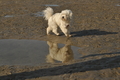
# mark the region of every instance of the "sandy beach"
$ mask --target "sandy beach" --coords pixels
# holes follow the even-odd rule
[[[1,0],[0,3],[0,80],[120,80],[120,0]],[[65,9],[69,9],[72,10],[73,14],[72,27],[71,25],[70,30],[72,37],[68,38],[64,36],[64,35],[59,28],[60,37],[53,34],[52,32],[50,36],[46,36],[47,21],[44,20],[42,11],[48,6],[52,7],[55,13],[60,12]],[[49,46],[46,41],[52,41],[56,44],[62,44],[62,47],[69,44],[70,45],[74,55],[74,60],[70,62],[64,63],[59,62],[53,63],[49,63],[45,62],[45,57],[49,52]]]

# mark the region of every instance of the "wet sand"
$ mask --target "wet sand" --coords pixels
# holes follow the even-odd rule
[[[1,0],[0,3],[0,38],[1,40],[6,39],[17,39],[21,40],[25,39],[28,40],[47,41],[49,40],[58,43],[66,44],[66,43],[71,45],[72,46],[80,47],[78,51],[78,52],[81,56],[77,59],[74,61],[66,63],[59,63],[39,65],[29,66],[31,65],[1,65],[0,68],[0,80],[57,80],[110,80],[119,80],[120,78],[120,5],[120,1],[118,0],[78,0],[72,1],[74,0],[55,0],[57,1],[51,0],[35,0],[37,1],[29,0],[25,0],[23,1],[19,0],[13,1],[15,0]],[[55,12],[59,12],[62,10],[66,9],[70,9],[72,10],[74,15],[72,27],[70,28],[72,36],[71,38],[67,39],[59,29],[59,31],[61,35],[60,36],[56,36],[53,34],[49,35],[51,36],[46,36],[46,31],[47,23],[48,22],[43,19],[42,10],[44,10],[47,6],[51,6],[55,11]],[[3,48],[4,45],[0,46]],[[38,60],[38,55],[37,58]]]

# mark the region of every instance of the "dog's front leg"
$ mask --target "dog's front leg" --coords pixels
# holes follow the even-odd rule
[[[55,28],[53,28],[52,32],[53,30],[53,34],[54,32],[58,37],[59,35],[59,33],[57,31],[57,27]]]
[[[69,28],[64,27],[60,27],[62,31],[65,35],[65,36],[70,37],[71,37],[70,33],[68,29]]]

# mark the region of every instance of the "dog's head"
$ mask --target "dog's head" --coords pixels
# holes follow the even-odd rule
[[[69,23],[71,21],[72,17],[73,14],[71,10],[63,10],[61,13],[61,17],[63,21],[65,21]]]

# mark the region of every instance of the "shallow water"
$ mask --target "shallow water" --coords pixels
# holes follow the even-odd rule
[[[35,17],[43,17],[43,12],[37,12],[35,13],[30,14]]]
[[[7,18],[10,17],[14,17],[14,15],[6,15],[3,17]]]
[[[39,12],[27,14],[21,15],[9,15],[9,14],[4,16],[5,18],[9,18],[14,17],[23,16],[30,15],[36,17],[43,17],[43,12],[37,11]],[[58,7],[60,5],[52,4],[47,4],[43,6],[50,7]],[[25,11],[26,11],[26,10],[25,9]]]
[[[115,5],[118,6],[120,6],[120,4]]]
[[[60,6],[59,5],[53,4],[47,4],[44,6],[56,7]]]
[[[37,12],[35,13],[26,14],[20,15],[5,15],[4,18],[10,18],[15,17],[28,16],[39,17],[43,17],[43,12]]]
[[[44,65],[42,64],[46,63],[46,57],[49,53],[49,49],[50,47],[47,43],[46,41],[30,40],[24,40],[8,39],[3,39],[1,40],[0,41],[0,65]],[[71,46],[71,48],[74,54],[74,59],[78,59],[80,56],[79,52],[78,51],[79,47]],[[65,46],[65,44],[59,44],[58,47],[61,48]]]

